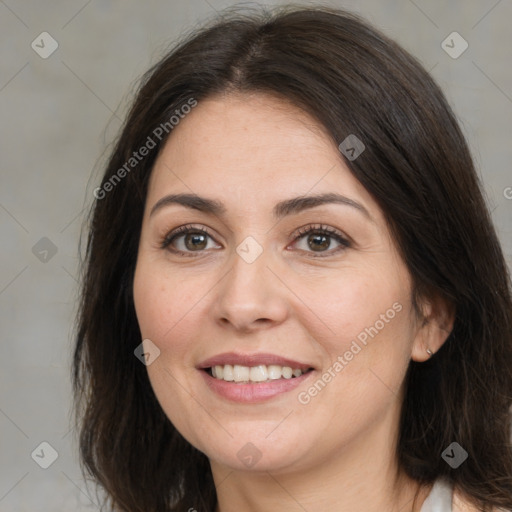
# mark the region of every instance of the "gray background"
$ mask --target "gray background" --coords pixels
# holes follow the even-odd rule
[[[1,148],[0,233],[2,242],[0,280],[0,512],[96,510],[95,497],[81,477],[76,454],[75,432],[70,430],[70,385],[69,370],[77,292],[77,243],[85,208],[92,202],[92,190],[98,185],[105,152],[119,128],[134,90],[135,80],[161,56],[172,40],[234,2],[215,0],[124,2],[96,0],[50,1],[0,0],[0,111],[2,125]],[[512,190],[510,121],[512,117],[512,76],[510,63],[512,0],[396,0],[337,1],[325,5],[345,7],[360,13],[418,57],[442,87],[453,106],[471,146],[508,261],[512,264]],[[455,30],[470,44],[467,50],[455,60],[444,51],[440,43]],[[40,34],[46,31],[58,42],[58,49],[45,60],[31,47],[32,40],[42,46]],[[58,452],[58,458],[45,470],[33,460],[50,462],[50,450],[38,447],[44,440]],[[45,51],[51,46],[46,38]]]

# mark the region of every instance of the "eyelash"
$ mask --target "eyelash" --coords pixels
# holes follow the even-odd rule
[[[334,250],[319,252],[311,251],[307,251],[313,258],[330,256],[351,247],[351,243],[340,233],[331,227],[320,224],[321,225],[309,225],[298,229],[294,236],[293,243],[310,234],[315,234],[326,235],[339,243],[341,246]],[[168,234],[161,240],[160,247],[166,249],[175,254],[182,255],[188,257],[196,257],[195,252],[200,253],[205,251],[184,251],[173,249],[169,247],[178,237],[189,233],[200,234],[210,237],[214,240],[213,236],[204,228],[197,228],[190,224],[179,227]]]

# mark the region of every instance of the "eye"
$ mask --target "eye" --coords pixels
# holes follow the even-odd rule
[[[338,231],[328,226],[320,225],[311,225],[299,229],[294,239],[294,245],[301,245],[296,242],[302,242],[304,247],[297,247],[301,250],[314,253],[323,253],[321,254],[311,254],[312,257],[322,257],[329,256],[344,250],[350,247],[350,242]],[[326,251],[331,247],[333,239],[339,246],[333,250]]]
[[[178,228],[165,236],[161,243],[161,248],[170,250],[172,252],[181,254],[191,256],[193,252],[201,252],[205,249],[209,249],[212,247],[208,247],[208,239],[214,240],[205,228],[198,228],[191,225],[186,225]]]
[[[310,253],[310,257],[324,257],[332,255],[344,250],[351,246],[350,242],[338,231],[328,226],[320,225],[311,225],[299,229],[294,235],[294,245],[299,245],[299,250]],[[194,256],[194,253],[200,253],[207,249],[220,248],[219,246],[209,247],[209,239],[214,241],[212,235],[204,228],[195,227],[192,225],[184,225],[174,230],[164,237],[160,244],[162,249],[166,249],[173,253],[188,256]],[[338,247],[330,250],[333,240],[338,244]],[[303,243],[303,247],[301,247],[299,242]]]

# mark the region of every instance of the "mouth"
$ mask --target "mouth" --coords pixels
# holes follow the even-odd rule
[[[226,365],[216,365],[203,370],[215,379],[222,380],[226,382],[233,382],[239,384],[244,384],[266,382],[270,382],[281,379],[295,379],[313,370],[312,366],[306,369],[297,368],[293,368],[289,366],[271,365],[266,365],[248,366],[224,364]]]
[[[315,372],[315,368],[309,364],[296,361],[271,354],[244,354],[228,353],[219,355],[202,362],[197,368],[202,374],[209,389],[221,397],[232,401],[246,403],[260,402],[294,389],[306,380]]]

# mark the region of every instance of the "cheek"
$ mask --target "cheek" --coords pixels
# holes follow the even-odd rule
[[[173,336],[175,332],[187,325],[189,315],[201,299],[201,287],[194,285],[193,279],[188,279],[186,284],[181,282],[178,276],[167,275],[163,272],[156,272],[143,262],[137,266],[134,281],[134,303],[141,333],[144,338],[149,338],[164,349],[170,338],[177,344],[182,337]]]
[[[401,276],[370,267],[362,269],[352,268],[344,268],[339,273],[321,279],[299,280],[294,284],[294,289],[303,302],[308,305],[315,314],[320,327],[318,331],[325,334],[326,339],[335,340],[341,345],[359,337],[364,342],[365,334],[370,337],[366,329],[375,334],[375,330],[370,328],[375,326],[379,333],[395,331],[395,334],[407,327],[409,321],[410,301],[410,293],[408,280]]]
[[[180,283],[180,277],[166,275],[164,269],[160,268],[161,272],[155,272],[155,267],[141,262],[136,268],[133,290],[136,313],[143,339],[150,339],[160,350],[159,356],[146,368],[150,382],[156,397],[166,415],[178,430],[196,447],[199,441],[195,433],[194,419],[201,415],[202,411],[195,401],[190,399],[190,390],[194,388],[197,377],[195,368],[193,364],[194,348],[191,342],[196,336],[196,330],[201,324],[201,316],[205,315],[201,308],[201,298],[204,294],[204,284],[187,277],[187,285]]]
[[[336,279],[325,280],[319,287],[303,286],[301,292],[306,304],[311,305],[319,320],[315,338],[321,345],[332,371],[337,377],[332,379],[337,383],[330,387],[336,394],[332,400],[339,401],[344,394],[340,394],[339,390],[351,389],[353,393],[371,396],[371,388],[381,384],[395,391],[400,387],[410,358],[412,338],[412,308],[410,300],[410,284],[407,275],[399,269],[395,272],[389,272],[394,269],[388,263],[387,267],[368,266],[363,269],[344,269]],[[339,364],[333,370],[332,366],[337,360]],[[381,270],[386,267],[387,273]]]
[[[319,426],[325,429],[324,436],[333,442],[342,431],[347,439],[351,439],[362,429],[369,425],[378,423],[391,410],[399,406],[397,399],[410,360],[411,322],[411,311],[408,287],[401,281],[372,274],[358,275],[355,271],[336,282],[326,282],[321,293],[311,294],[305,303],[321,305],[317,313],[321,320],[323,337],[315,336],[326,356],[326,364],[319,376],[326,384],[316,381],[300,396],[301,402]],[[304,421],[313,422],[309,417]]]

